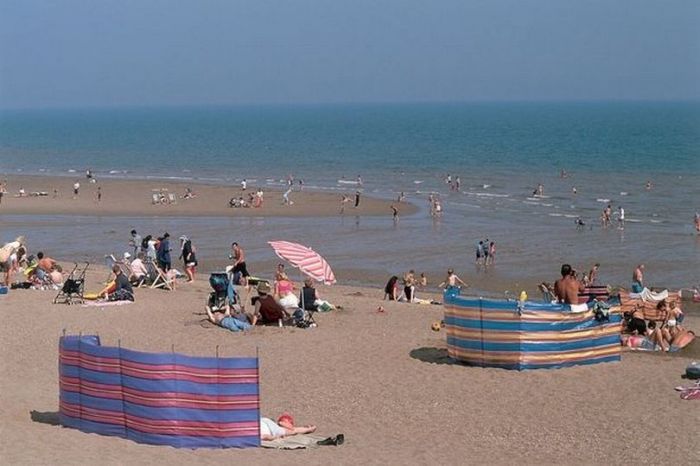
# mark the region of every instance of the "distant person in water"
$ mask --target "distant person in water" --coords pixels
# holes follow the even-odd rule
[[[590,270],[588,275],[589,281],[591,285],[595,285],[597,281],[598,277],[598,273],[600,265],[599,263],[595,263],[591,269]]]
[[[392,211],[392,216],[394,223],[397,223],[399,219],[399,213],[397,208],[392,204],[391,203],[390,208]]]
[[[644,288],[644,279],[643,272],[644,274],[645,264],[639,264],[635,269],[633,273],[632,286],[632,293],[641,293]]]
[[[700,232],[700,213],[696,212],[695,214],[694,221],[696,232]]]
[[[618,210],[618,228],[620,229],[624,229],[625,225],[625,211],[623,207],[619,205]]]
[[[98,203],[101,202],[102,197],[102,193],[101,188],[102,187],[98,186],[96,195],[97,197],[97,201]]]
[[[448,269],[446,279],[438,285],[440,288],[449,289],[459,287],[459,285],[464,286],[469,286],[454,273],[453,269]]]
[[[399,203],[402,203],[404,201],[405,197],[405,195],[403,191],[401,191],[397,199],[398,204]]]
[[[647,190],[651,190],[653,187],[653,185],[651,181],[649,179],[646,183],[645,188]]]

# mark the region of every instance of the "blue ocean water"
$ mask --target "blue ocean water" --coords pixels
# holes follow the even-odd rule
[[[490,103],[468,104],[282,106],[214,108],[105,109],[1,112],[0,117],[0,174],[33,173],[75,176],[90,167],[98,177],[162,177],[237,184],[244,177],[256,185],[278,187],[289,174],[304,179],[305,188],[346,192],[357,187],[337,181],[362,176],[366,194],[394,198],[401,191],[422,210],[394,225],[388,212],[386,218],[290,219],[127,219],[131,226],[150,233],[166,229],[195,236],[203,256],[219,266],[233,237],[245,241],[251,258],[260,264],[275,263],[265,240],[285,239],[305,241],[326,254],[340,275],[368,281],[412,268],[440,276],[448,265],[473,275],[473,241],[488,237],[499,244],[499,262],[490,274],[500,281],[516,281],[525,274],[540,280],[553,279],[562,261],[587,269],[594,261],[604,262],[603,278],[624,285],[635,263],[646,262],[648,273],[657,283],[684,286],[700,283],[700,242],[692,227],[692,217],[700,207],[700,103],[638,103]],[[104,253],[80,240],[71,245],[73,220],[37,218],[35,236],[61,250],[96,257]],[[105,240],[95,243],[118,250],[124,244],[124,219],[81,218],[81,230]],[[626,207],[626,230],[598,228],[599,213],[606,204]],[[426,198],[431,191],[442,195],[445,214],[438,221],[427,215]],[[21,231],[27,220],[3,217],[2,240]],[[462,178],[462,190],[452,192],[443,181],[447,173]],[[532,191],[539,182],[545,186],[545,197],[533,198]],[[573,223],[578,216],[585,220],[587,228],[577,232]],[[653,190],[644,189],[647,179],[653,183]],[[563,168],[570,177],[559,178]]]
[[[0,112],[0,170],[36,172],[41,169],[53,172],[91,168],[98,173],[127,170],[133,176],[154,175],[177,176],[188,172],[194,176],[234,179],[245,173],[251,176],[286,176],[289,171],[310,179],[352,177],[361,172],[365,178],[387,179],[396,173],[452,172],[507,174],[516,171],[598,170],[613,169],[645,175],[700,171],[700,103],[485,103],[469,104],[281,106],[253,107],[61,110]]]

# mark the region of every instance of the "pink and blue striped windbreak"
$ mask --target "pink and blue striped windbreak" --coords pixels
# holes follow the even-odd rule
[[[310,248],[297,243],[285,241],[269,241],[268,243],[273,249],[277,256],[286,261],[314,280],[329,285],[334,284],[336,281],[334,274],[330,266],[322,256]]]

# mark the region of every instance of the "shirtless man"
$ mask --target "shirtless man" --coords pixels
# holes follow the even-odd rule
[[[581,288],[580,284],[576,279],[572,267],[568,264],[563,264],[561,268],[561,274],[562,278],[556,281],[554,287],[555,295],[560,303],[571,304],[578,304],[578,294]]]
[[[645,268],[645,264],[639,264],[635,269],[633,273],[632,286],[632,292],[637,293],[641,293],[644,288],[643,276],[643,272]]]
[[[598,273],[600,265],[599,263],[595,263],[593,267],[589,270],[588,278],[590,285],[595,285],[598,277]]]
[[[241,273],[241,286],[247,286],[247,282],[249,275],[246,264],[245,259],[245,253],[243,249],[237,244],[239,243],[233,242],[231,248],[232,246],[232,253],[230,257],[233,259],[233,274],[237,273]]]
[[[696,232],[699,232],[700,234],[700,213],[696,212],[695,214],[694,221]]]
[[[454,273],[453,269],[447,269],[447,275],[444,281],[438,285],[441,289],[443,287],[446,289],[455,288],[461,285],[466,287],[469,286]]]

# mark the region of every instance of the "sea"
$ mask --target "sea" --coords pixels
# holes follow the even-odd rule
[[[290,175],[303,181],[304,189],[350,194],[361,188],[365,195],[395,200],[401,193],[420,210],[393,222],[391,212],[379,217],[356,216],[347,211],[336,218],[131,218],[3,215],[0,209],[0,241],[23,233],[56,256],[99,261],[106,253],[123,251],[132,227],[142,232],[190,235],[198,248],[204,272],[224,266],[231,241],[246,245],[250,266],[258,275],[271,275],[276,259],[266,242],[277,238],[301,242],[324,254],[342,283],[382,286],[389,276],[413,269],[437,284],[450,266],[466,280],[478,283],[474,293],[517,292],[524,284],[555,280],[564,261],[583,272],[599,261],[602,282],[628,287],[634,265],[644,262],[649,284],[666,287],[692,287],[700,284],[700,239],[692,223],[700,207],[700,102],[521,102],[513,103],[385,104],[131,108],[0,111],[0,175],[26,174],[79,177],[89,168],[98,178],[164,179],[238,186],[243,178],[252,186],[281,189]],[[487,269],[475,265],[475,243],[488,238],[498,246],[495,264]],[[599,218],[606,205],[625,208],[625,229],[600,227]],[[430,216],[428,195],[440,196],[444,213],[439,217]],[[446,177],[462,181],[459,191],[450,188]],[[544,188],[541,196],[532,195],[539,183]],[[578,217],[586,226],[576,228]]]

